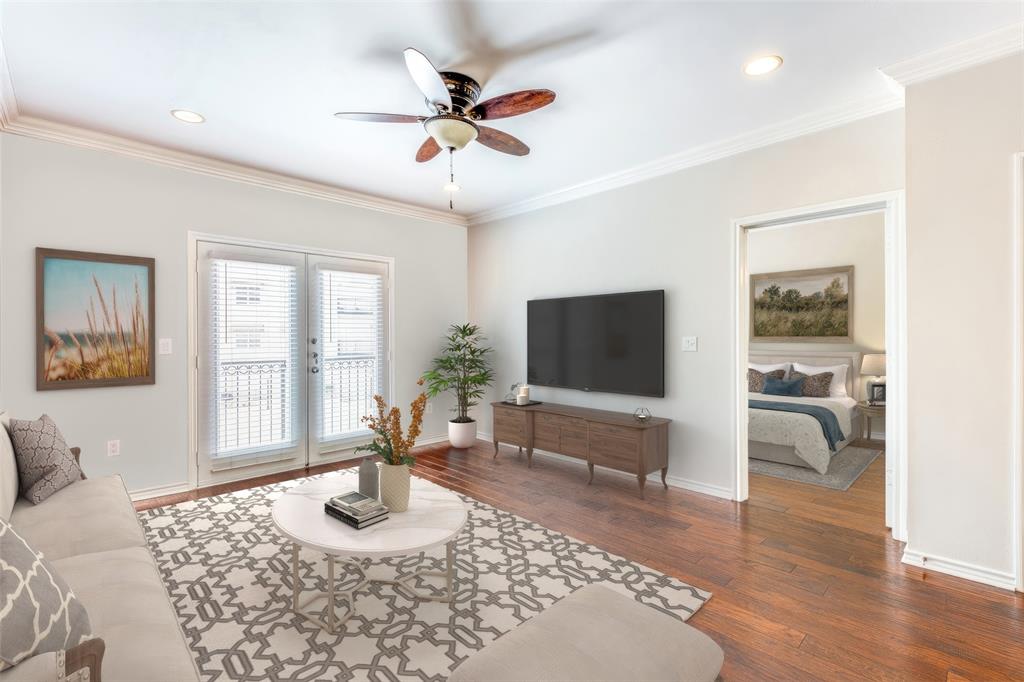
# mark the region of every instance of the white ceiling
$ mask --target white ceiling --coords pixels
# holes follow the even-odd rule
[[[359,123],[336,120],[331,113],[341,110],[425,114],[424,102],[405,70],[401,49],[413,45],[427,54],[438,67],[462,70],[484,83],[484,98],[517,89],[544,87],[557,91],[558,99],[546,109],[491,124],[519,137],[533,149],[529,157],[510,157],[475,144],[456,155],[457,212],[471,214],[504,206],[812,112],[892,96],[891,86],[877,68],[1022,20],[1019,2],[751,2],[477,2],[380,3],[226,2],[69,3],[5,2],[0,6],[0,30],[20,115],[42,118],[432,208],[446,208],[446,160],[442,155],[427,164],[415,164],[414,153],[427,134],[417,125]],[[780,71],[758,80],[742,75],[741,66],[750,56],[781,53],[786,63]],[[193,109],[208,117],[204,125],[181,124],[167,113],[171,108]]]

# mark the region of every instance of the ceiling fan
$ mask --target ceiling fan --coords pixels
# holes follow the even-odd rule
[[[416,162],[425,162],[433,159],[444,148],[451,153],[462,149],[474,140],[494,150],[517,156],[526,156],[530,148],[512,135],[493,128],[478,125],[477,121],[501,119],[526,113],[550,104],[555,98],[555,92],[545,89],[524,90],[505,94],[477,103],[482,89],[477,81],[467,75],[452,71],[438,72],[424,54],[411,47],[403,51],[406,65],[413,80],[424,96],[431,115],[427,116],[358,112],[339,112],[334,115],[342,119],[371,122],[422,123],[429,136],[416,153]]]

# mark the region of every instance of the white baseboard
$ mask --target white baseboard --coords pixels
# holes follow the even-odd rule
[[[1011,591],[1015,590],[1016,584],[1015,576],[1010,572],[1003,572],[957,560],[925,554],[907,547],[904,551],[902,562],[920,568],[954,576],[1004,589]]]
[[[666,475],[666,482],[669,486],[716,497],[732,500],[734,495],[731,489],[691,480],[671,475]],[[533,454],[585,467],[586,461],[560,454],[534,448]],[[630,473],[598,466],[600,471],[636,480],[636,476]],[[648,475],[647,480],[660,484],[661,478],[659,471]],[[494,442],[491,434],[483,433],[478,433],[478,439]]]
[[[129,492],[131,501],[138,501],[191,491],[194,488],[187,482],[181,482],[181,483],[137,489]]]

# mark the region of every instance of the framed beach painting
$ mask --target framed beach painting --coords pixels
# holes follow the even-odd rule
[[[155,260],[151,258],[36,248],[37,390],[44,390],[151,384],[155,383],[155,375],[153,322],[155,318]]]
[[[750,292],[750,325],[752,342],[832,342],[853,343],[853,288],[854,266],[847,266],[751,275]]]

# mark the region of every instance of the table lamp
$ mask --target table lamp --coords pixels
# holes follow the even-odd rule
[[[868,404],[885,404],[885,389],[886,355],[882,353],[864,354],[862,361],[861,374],[869,377],[866,388],[867,392]]]

